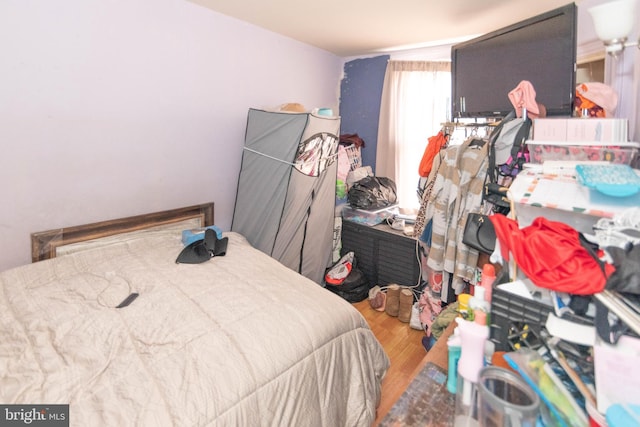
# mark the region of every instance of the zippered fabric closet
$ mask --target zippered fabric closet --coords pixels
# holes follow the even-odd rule
[[[320,284],[323,280],[326,268],[331,265],[332,257],[338,146],[340,126],[340,118],[316,115],[309,113],[273,112],[255,109],[249,109],[244,149],[231,230],[245,236],[252,245],[276,259],[291,269]]]

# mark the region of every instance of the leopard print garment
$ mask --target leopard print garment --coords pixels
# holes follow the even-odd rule
[[[421,203],[414,225],[414,229],[413,238],[419,239],[423,233],[426,222],[426,212],[427,208],[439,169],[442,162],[442,151],[440,151],[437,156],[434,157],[432,168],[428,177],[426,186],[422,196]]]

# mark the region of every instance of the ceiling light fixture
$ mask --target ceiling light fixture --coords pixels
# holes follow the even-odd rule
[[[618,56],[623,51],[625,47],[636,46],[640,47],[639,41],[631,42],[626,41],[633,28],[635,17],[635,12],[636,0],[616,0],[589,8],[588,11],[591,15],[594,23],[596,33],[599,39],[603,41],[607,53],[614,57]]]

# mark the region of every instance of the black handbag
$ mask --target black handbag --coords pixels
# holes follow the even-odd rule
[[[495,250],[496,236],[495,230],[491,221],[487,215],[474,212],[470,212],[467,217],[464,229],[462,241],[465,245],[484,253],[491,254]]]
[[[483,201],[490,203],[492,207],[492,212],[507,215],[510,211],[511,205],[507,195],[508,187],[503,187],[498,184],[491,182],[486,182],[484,188]]]

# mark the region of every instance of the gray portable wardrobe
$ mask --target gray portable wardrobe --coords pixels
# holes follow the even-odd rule
[[[337,152],[339,140],[340,118],[321,116],[309,113],[272,112],[250,108],[248,118],[242,162],[231,230],[245,236],[253,246],[275,258],[286,266],[318,283],[323,283],[325,270],[331,263],[333,240],[337,162]]]

